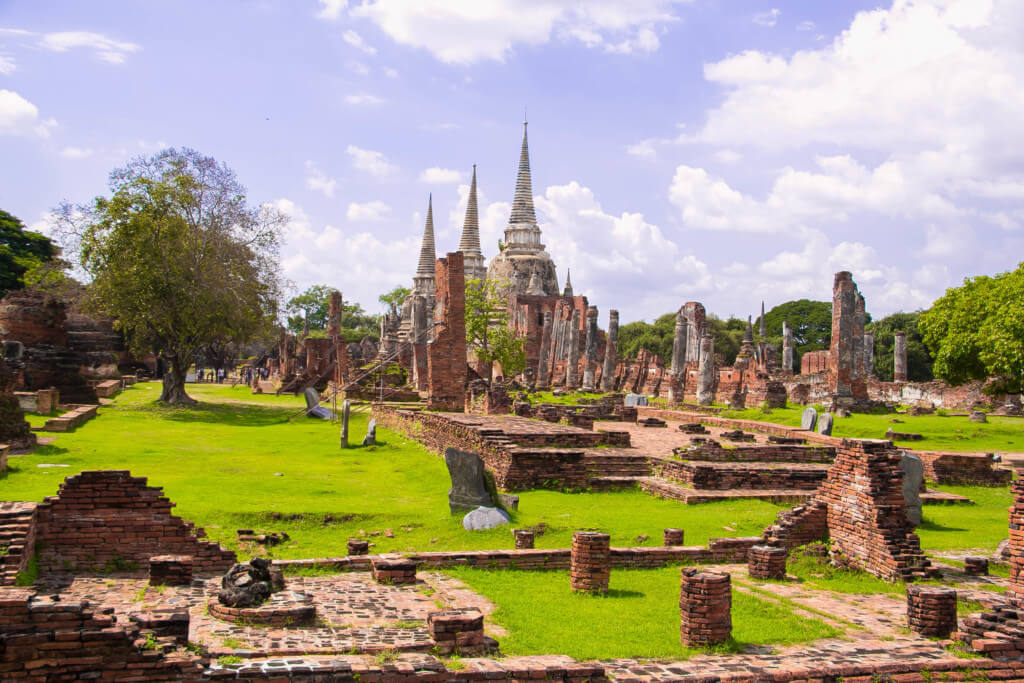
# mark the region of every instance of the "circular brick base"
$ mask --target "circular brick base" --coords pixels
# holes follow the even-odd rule
[[[748,573],[751,578],[762,579],[784,579],[786,574],[786,568],[787,552],[785,548],[765,545],[752,546],[748,552]]]
[[[535,536],[533,531],[518,529],[513,530],[515,542],[515,549],[534,549],[534,544]]]
[[[964,570],[965,574],[973,576],[983,576],[989,574],[989,563],[988,558],[973,556],[964,558]]]
[[[578,532],[574,534],[572,543],[570,573],[572,590],[596,593],[608,591],[610,578],[610,538],[608,534],[588,532]]]
[[[957,595],[954,589],[942,587],[911,585],[907,587],[907,611],[908,627],[913,631],[926,636],[939,637],[946,637],[957,628]]]
[[[349,539],[347,543],[347,552],[349,556],[360,556],[367,555],[369,550],[369,542],[365,540],[353,539]]]
[[[681,575],[680,608],[681,625],[680,632],[682,645],[690,647],[701,647],[724,642],[731,636],[731,579],[730,574],[704,571],[694,568],[684,568]]]
[[[684,529],[668,528],[663,530],[663,542],[664,546],[684,546]]]
[[[316,614],[315,607],[309,597],[303,594],[285,592],[273,595],[272,601],[259,606],[243,608],[229,607],[221,604],[217,598],[212,598],[208,603],[210,615],[222,620],[243,625],[255,625],[284,626],[306,624],[314,622]]]

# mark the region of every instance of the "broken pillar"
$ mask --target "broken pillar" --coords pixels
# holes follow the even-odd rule
[[[567,336],[567,345],[566,388],[570,390],[579,388],[579,376],[578,372],[579,356],[579,331],[581,319],[580,310],[574,307],[572,314],[571,321]]]
[[[731,635],[731,579],[729,574],[709,571],[702,571],[696,568],[683,568],[681,578],[680,607],[681,643],[687,647],[702,647],[725,642]]]
[[[608,337],[602,371],[601,385],[601,389],[606,392],[614,390],[614,378],[616,363],[619,314],[617,310],[609,310],[609,322]]]
[[[853,394],[852,386],[855,372],[854,345],[855,323],[857,300],[857,291],[850,272],[842,271],[835,274],[833,290],[832,331],[829,359],[829,381],[831,394],[837,398],[852,398]]]
[[[865,379],[872,377],[874,372],[874,345],[873,332],[869,331],[865,331],[864,336],[863,355],[864,353],[864,375]]]
[[[595,379],[598,329],[598,310],[596,306],[589,306],[587,310],[586,340],[585,347],[583,383],[583,391],[593,392],[595,388]]]
[[[465,319],[465,293],[464,262],[462,252],[454,252],[437,260],[435,266],[436,299],[434,321],[434,337],[428,345],[428,407],[433,410],[463,411],[467,375]]]
[[[705,332],[701,338],[696,395],[697,402],[701,405],[710,405],[714,399],[714,337],[709,333]]]
[[[543,324],[539,356],[537,376],[537,388],[542,389],[548,388],[550,380],[549,375],[549,351],[551,344],[553,321],[553,315],[551,311],[546,311],[543,315]]]
[[[793,334],[788,322],[784,321],[783,326],[782,368],[784,373],[792,374],[793,370],[794,351],[793,344]]]
[[[899,382],[907,382],[907,360],[906,335],[904,331],[896,331],[894,334],[894,381]]]

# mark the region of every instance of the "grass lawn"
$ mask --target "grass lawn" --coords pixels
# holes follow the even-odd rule
[[[501,651],[509,655],[564,654],[579,659],[596,659],[640,657],[686,658],[703,651],[685,648],[680,644],[679,615],[680,567],[652,570],[618,570],[612,572],[609,594],[603,597],[571,592],[567,572],[490,571],[471,568],[446,570],[499,606],[492,618],[510,633],[500,640]],[[793,615],[787,607],[734,589],[732,596],[733,642],[714,651],[736,651],[744,644],[790,644],[840,635],[840,631],[817,619]]]
[[[975,505],[927,505],[923,507],[922,524],[916,529],[921,541],[922,548],[928,551],[971,549],[994,551],[999,542],[1008,536],[1008,509],[1013,499],[1008,486],[997,487],[943,485],[932,487],[948,492],[965,496],[974,501]]]
[[[142,382],[121,393],[113,405],[101,407],[99,417],[28,456],[11,458],[9,472],[0,477],[0,500],[38,500],[55,493],[64,477],[85,469],[126,469],[160,487],[177,506],[175,513],[204,527],[212,539],[239,550],[234,531],[240,527],[287,532],[292,541],[271,550],[276,558],[344,556],[346,539],[365,530],[378,551],[511,548],[514,542],[508,528],[468,533],[448,511],[447,497],[450,481],[443,460],[413,441],[384,429],[378,429],[378,447],[338,449],[339,425],[303,417],[286,420],[304,408],[302,397],[253,395],[248,388],[209,384],[187,385],[191,395],[203,402],[193,410],[158,406],[159,384]],[[622,492],[567,494],[555,491],[529,491],[520,494],[520,512],[513,517],[516,527],[545,526],[545,533],[537,535],[537,547],[568,547],[573,531],[591,527],[611,534],[613,545],[635,545],[638,535],[650,536],[645,545],[659,545],[664,527],[686,528],[688,543],[704,544],[709,537],[755,535],[773,520],[780,506],[762,501],[725,501],[690,507],[632,490]],[[350,441],[358,444],[366,430],[367,413],[354,413],[351,420]],[[69,467],[37,467],[41,464],[65,464]],[[385,537],[384,529],[391,529],[395,538]],[[38,425],[46,418],[31,418]]]
[[[855,413],[847,418],[835,418],[832,435],[839,437],[881,439],[890,427],[898,432],[923,434],[924,439],[920,441],[896,443],[918,450],[932,450],[958,452],[1024,452],[1024,419],[989,415],[987,423],[973,423],[965,416],[953,416],[929,415],[915,416],[888,414],[879,415]],[[797,406],[780,409],[772,409],[768,415],[756,408],[741,410],[728,410],[721,413],[722,417],[762,421],[791,426],[799,426],[801,414],[805,408]],[[900,419],[903,423],[891,423],[892,419]]]

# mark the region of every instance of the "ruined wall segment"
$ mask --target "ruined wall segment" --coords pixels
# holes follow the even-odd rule
[[[463,256],[461,252],[448,253],[446,258],[438,259],[435,266],[436,298],[434,321],[434,339],[427,345],[428,405],[431,409],[458,411],[463,409],[467,378],[465,316],[465,284]]]

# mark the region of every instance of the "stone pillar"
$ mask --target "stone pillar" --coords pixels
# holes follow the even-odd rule
[[[447,258],[437,259],[435,266],[435,292],[434,337],[428,345],[428,407],[433,410],[463,411],[467,375],[466,350],[464,261],[462,252],[448,253]]]
[[[608,591],[610,576],[610,538],[608,534],[591,532],[576,532],[573,537],[571,552],[571,560],[570,573],[572,590],[595,593]]]
[[[908,627],[913,631],[926,636],[944,638],[957,629],[957,595],[955,590],[951,588],[911,584],[907,586],[907,611]]]
[[[369,543],[367,540],[355,539],[348,539],[347,544],[347,552],[348,556],[364,556],[368,554],[369,548]]]
[[[598,322],[598,310],[596,306],[590,306],[587,310],[587,330],[585,348],[585,360],[583,380],[583,391],[593,392],[595,388],[595,379],[597,344]]]
[[[514,535],[515,549],[534,549],[535,535],[533,531],[522,529],[514,529],[513,532]]]
[[[783,321],[783,345],[782,349],[783,359],[783,370],[785,373],[792,374],[793,370],[794,353],[792,329],[789,327],[788,322]]]
[[[550,380],[549,375],[549,355],[551,343],[553,314],[550,310],[543,313],[543,324],[539,354],[538,368],[537,373],[537,388],[542,389],[548,388]]]
[[[674,376],[679,376],[684,374],[687,360],[687,321],[681,310],[676,314],[671,363],[671,374]]]
[[[663,546],[684,546],[684,530],[676,528],[668,528],[663,530]]]
[[[714,337],[709,333],[705,332],[701,338],[696,397],[698,404],[703,405],[710,405],[714,398]]]
[[[568,345],[566,375],[566,388],[571,390],[579,387],[578,367],[579,361],[579,331],[581,319],[580,311],[578,308],[574,308],[571,319],[571,325],[568,331]]]
[[[833,290],[832,333],[829,359],[830,367],[829,378],[830,390],[834,397],[849,398],[853,396],[852,385],[855,363],[853,353],[854,323],[857,301],[856,286],[853,282],[851,272],[842,271],[835,274]]]
[[[872,378],[874,371],[874,345],[873,332],[869,331],[865,331],[864,336],[864,347],[863,345],[865,379]]]
[[[783,547],[763,545],[758,545],[750,548],[748,552],[748,572],[751,578],[762,579],[784,579],[786,574],[787,550]]]
[[[609,322],[608,337],[602,371],[601,386],[602,391],[608,392],[614,390],[614,376],[616,364],[618,327],[619,319],[619,314],[617,310],[609,310]]]
[[[853,326],[853,342],[852,346],[853,360],[853,369],[852,378],[862,380],[865,378],[864,353],[864,329],[866,317],[865,308],[865,301],[863,295],[858,291],[855,298],[855,304]]]
[[[731,636],[731,579],[729,574],[704,571],[694,568],[684,568],[682,572],[680,597],[681,641],[685,647],[702,647],[725,642]]]
[[[336,291],[332,291],[330,296],[327,334],[328,338],[335,339],[340,335],[343,308],[342,305],[342,296],[340,292]]]
[[[907,362],[906,335],[904,331],[896,331],[894,334],[894,381],[899,382],[907,382]]]

